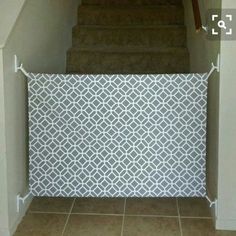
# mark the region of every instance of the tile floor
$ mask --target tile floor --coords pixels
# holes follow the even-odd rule
[[[129,199],[115,198],[76,198],[34,198],[34,199],[26,215],[13,236],[236,236],[236,232],[222,231],[215,231],[213,225],[207,203],[205,199],[197,198],[133,198]]]

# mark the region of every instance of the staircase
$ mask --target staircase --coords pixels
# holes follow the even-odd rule
[[[82,4],[78,10],[78,23],[73,30],[73,44],[67,55],[67,73],[90,74],[144,74],[167,73],[186,73],[189,69],[189,56],[186,44],[186,30],[184,24],[184,12],[182,4],[182,0],[82,0]]]

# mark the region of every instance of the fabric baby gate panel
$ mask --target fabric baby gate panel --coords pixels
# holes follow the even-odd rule
[[[152,197],[185,196],[205,196],[206,192],[205,184],[206,126],[207,74],[139,75],[84,75],[34,74],[30,73],[28,81],[29,107],[30,190],[33,195],[38,196],[103,197]]]

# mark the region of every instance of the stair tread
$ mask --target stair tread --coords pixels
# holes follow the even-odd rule
[[[104,10],[102,9],[121,10],[128,10],[132,9],[137,10],[137,9],[148,10],[152,9],[153,10],[163,9],[178,8],[183,9],[183,5],[114,5],[81,5],[80,4],[79,9],[99,9]]]
[[[78,10],[78,23],[73,29],[73,46],[68,50],[67,59],[67,72],[72,73],[99,74],[113,74],[120,73],[124,74],[161,73],[184,73],[189,71],[189,54],[186,45],[186,28],[184,24],[184,10],[182,0],[82,0],[82,4]]]
[[[133,0],[82,0],[82,4],[85,5],[116,5],[114,6],[121,5],[127,5],[131,4],[136,5],[151,5],[153,4],[164,5],[175,4],[173,5],[182,4],[182,0],[135,0],[137,1]]]
[[[78,53],[82,51],[106,53],[134,53],[132,54],[139,53],[171,53],[175,52],[176,53],[181,52],[185,51],[184,52],[188,53],[188,51],[186,47],[179,47],[167,48],[149,47],[143,47],[139,46],[133,47],[99,47],[93,46],[95,47],[89,46],[91,47],[78,47],[69,49],[69,52],[78,52]]]
[[[67,71],[72,73],[99,74],[109,73],[110,74],[115,74],[119,73],[132,74],[137,73],[141,74],[146,73],[181,73],[188,72],[189,68],[189,55],[187,52],[177,53],[175,52],[167,54],[157,53],[127,53],[124,57],[124,53],[109,53],[89,51],[80,51],[79,53],[69,52],[68,54],[67,67]]]
[[[78,25],[96,25],[94,24],[101,25],[173,25],[171,24],[178,25],[184,25],[183,7],[177,6],[168,7],[164,6],[154,7],[125,7],[121,6],[117,7],[103,6],[99,7],[95,6],[80,6],[78,12]]]
[[[175,24],[165,25],[147,25],[143,24],[145,25],[77,25],[73,27],[73,30],[86,29],[96,29],[101,30],[106,29],[110,30],[111,29],[121,29],[119,30],[126,29],[131,29],[129,30],[135,29],[133,30],[140,29],[148,29],[152,30],[165,29],[186,29],[186,26],[184,25]]]
[[[144,27],[140,28],[134,27],[129,28],[119,27],[104,27],[75,27],[73,30],[73,38],[72,36],[73,43],[73,47],[90,46],[102,47],[106,46],[111,47],[164,47],[164,48],[171,47],[186,47],[186,29],[184,26],[176,27]]]

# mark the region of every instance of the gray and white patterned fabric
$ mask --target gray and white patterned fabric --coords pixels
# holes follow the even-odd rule
[[[80,75],[36,74],[30,73],[28,80],[29,123],[30,187],[31,193],[36,196],[95,197],[150,197],[205,196],[206,192],[205,184],[206,128],[207,81],[207,74],[117,75]]]

